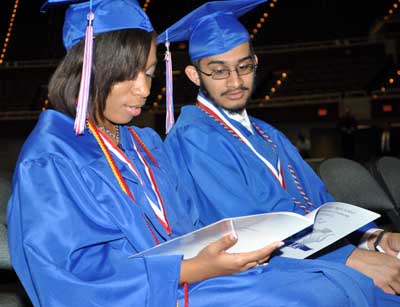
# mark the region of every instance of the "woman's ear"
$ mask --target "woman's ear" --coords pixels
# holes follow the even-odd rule
[[[185,72],[187,76],[195,85],[200,86],[200,80],[198,72],[195,66],[191,65],[187,65],[185,69]]]

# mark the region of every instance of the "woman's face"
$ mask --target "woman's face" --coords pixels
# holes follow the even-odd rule
[[[153,40],[145,68],[144,70],[139,72],[136,78],[137,79],[118,82],[113,85],[107,98],[104,113],[104,119],[101,124],[107,127],[114,124],[125,124],[132,120],[133,117],[137,116],[141,113],[141,109],[146,102],[146,100],[149,95],[157,61],[156,52],[156,45]]]

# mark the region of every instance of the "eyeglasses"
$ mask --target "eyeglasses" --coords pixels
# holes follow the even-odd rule
[[[207,76],[210,77],[215,80],[221,80],[226,79],[230,77],[232,71],[236,71],[239,76],[245,75],[249,74],[253,72],[257,69],[257,65],[253,63],[249,63],[245,64],[240,64],[238,65],[233,69],[232,70],[226,67],[227,68],[221,68],[213,70],[209,73],[204,72],[197,68],[198,71]]]

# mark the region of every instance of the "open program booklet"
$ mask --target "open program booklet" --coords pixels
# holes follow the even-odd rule
[[[290,238],[287,244],[280,249],[282,256],[300,259],[305,258],[349,234],[368,223],[378,218],[380,215],[371,211],[349,204],[338,202],[328,202],[304,216],[291,212],[276,212],[223,219],[207,226],[134,255],[132,257],[156,255],[184,255],[185,259],[196,256],[203,248],[227,234],[235,234],[238,238],[238,242],[226,252],[234,253],[246,252],[258,249],[275,241],[282,241]]]

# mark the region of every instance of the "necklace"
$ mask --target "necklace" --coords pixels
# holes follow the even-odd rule
[[[115,144],[119,144],[120,139],[119,130],[119,126],[117,125],[115,125],[116,132],[115,133],[110,130],[107,128],[103,126],[98,126],[99,130],[103,131],[105,133],[110,137],[117,143]]]

